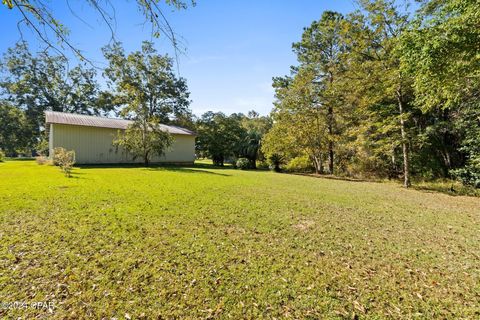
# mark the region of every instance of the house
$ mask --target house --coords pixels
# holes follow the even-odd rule
[[[57,147],[62,147],[68,150],[74,150],[76,154],[76,163],[81,164],[103,164],[126,163],[139,163],[144,161],[138,157],[135,161],[131,154],[113,145],[113,140],[133,122],[128,120],[100,117],[58,112],[54,112],[46,111],[46,128],[49,138],[49,147],[50,155],[53,155],[53,149]],[[171,134],[174,140],[172,145],[166,152],[164,156],[154,156],[151,162],[160,163],[193,164],[195,157],[195,133],[187,129],[175,126],[165,125],[161,124],[161,128]]]

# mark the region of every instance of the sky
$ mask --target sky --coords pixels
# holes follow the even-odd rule
[[[346,13],[353,11],[356,7],[353,0],[197,0],[196,6],[180,11],[164,6],[166,15],[175,32],[182,38],[186,52],[179,57],[179,74],[187,80],[192,102],[191,108],[195,115],[200,115],[207,111],[221,111],[228,114],[236,112],[246,113],[250,110],[255,110],[264,116],[271,112],[274,92],[271,86],[273,77],[289,74],[290,66],[296,64],[296,59],[291,49],[292,42],[299,41],[304,27],[319,19],[323,11],[330,10]],[[111,41],[111,33],[99,15],[81,1],[70,0],[69,3],[75,14],[67,7],[67,0],[49,1],[53,14],[70,30],[69,40],[83,51],[84,55],[100,68],[106,66],[100,49]],[[142,40],[152,40],[150,27],[146,25],[133,0],[127,1],[115,0],[115,37],[122,42],[127,52],[140,49]],[[0,5],[0,30],[4,30],[0,37],[0,53],[2,54],[20,39],[18,28],[19,14]],[[157,40],[153,39],[159,52],[173,54],[172,45],[164,36]],[[27,27],[23,27],[23,36],[34,49],[44,46]]]

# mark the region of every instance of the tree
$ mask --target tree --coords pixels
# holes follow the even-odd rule
[[[404,69],[412,76],[415,95],[415,105],[422,109],[424,113],[433,113],[445,115],[441,129],[433,132],[439,132],[442,138],[440,150],[453,146],[453,150],[446,150],[444,154],[448,164],[446,167],[457,177],[465,183],[480,186],[480,137],[480,95],[480,77],[478,71],[480,67],[480,59],[478,45],[480,41],[480,17],[478,13],[478,1],[466,0],[447,0],[445,1],[424,1],[408,33],[403,37],[402,48],[403,55],[402,60]]]
[[[289,134],[288,127],[288,123],[281,121],[276,121],[271,129],[266,133],[261,142],[261,150],[276,172],[281,170],[281,165],[285,164],[288,160],[294,158],[298,154],[302,152],[297,144],[296,144],[293,136]]]
[[[480,63],[478,44],[480,40],[478,2],[470,0],[422,1],[420,10],[413,16],[407,5],[403,6],[392,0],[359,0],[360,9],[344,17],[336,13],[326,12],[319,21],[315,21],[303,32],[301,41],[293,45],[300,65],[292,67],[292,76],[274,79],[275,101],[272,113],[273,127],[262,139],[262,151],[277,166],[299,157],[309,156],[318,172],[323,172],[325,161],[331,174],[334,164],[336,174],[398,177],[403,175],[403,185],[409,187],[411,176],[429,179],[454,175],[465,183],[480,186],[480,102],[480,78],[478,74]]]
[[[453,175],[465,184],[480,188],[480,103],[477,102],[477,104],[465,106],[461,108],[461,116],[455,121],[455,125],[462,133],[462,143],[460,150],[465,153],[466,159],[464,167],[457,168],[451,171]]]
[[[28,125],[26,117],[23,111],[4,101],[0,101],[0,149],[9,157],[17,156],[18,153],[28,153],[27,151],[31,143],[29,136],[31,129]]]
[[[442,1],[432,0],[430,1],[423,1],[423,5],[417,15],[408,33],[403,36],[402,57],[403,67],[412,74],[414,81],[414,87],[416,95],[416,104],[427,110],[440,106],[444,108],[457,107],[468,99],[478,99],[480,83],[478,72],[480,68],[480,61],[478,45],[480,41],[480,18],[478,14],[478,1],[472,0],[448,0]]]
[[[120,44],[116,43],[111,47],[104,48],[105,57],[109,60],[109,65],[105,70],[105,75],[109,78],[108,84],[112,90],[112,100],[121,107],[120,114],[124,117],[132,119],[133,123],[125,132],[118,135],[115,145],[123,148],[131,154],[134,159],[141,157],[144,161],[145,165],[149,165],[152,157],[156,155],[161,156],[172,143],[172,138],[166,131],[162,130],[161,124],[173,123],[181,117],[192,114],[189,109],[188,90],[185,80],[181,78],[177,79],[173,71],[172,60],[167,56],[158,55],[151,42],[144,42],[142,50],[126,55]]]
[[[404,187],[410,187],[410,151],[409,118],[411,109],[412,91],[411,79],[404,71],[401,66],[401,56],[400,45],[401,37],[407,28],[409,21],[407,13],[402,13],[392,0],[362,0],[360,3],[364,12],[359,12],[349,15],[343,33],[348,52],[344,59],[347,69],[347,75],[349,87],[349,94],[354,95],[360,108],[383,105],[390,109],[394,101],[397,107],[397,112],[385,119],[393,125],[396,121],[400,134],[400,143],[402,150]]]
[[[294,145],[297,152],[288,152],[288,154],[293,154],[302,153],[308,155],[312,162],[317,173],[324,173],[324,163],[326,154],[328,149],[328,126],[326,120],[326,115],[327,111],[322,106],[319,99],[320,95],[320,87],[315,81],[317,77],[315,69],[307,66],[296,71],[292,78],[274,78],[274,87],[276,91],[275,97],[274,108],[271,115],[273,120],[273,126],[272,131],[267,134],[265,138],[264,144],[267,144],[263,150],[267,152],[270,156],[274,154],[278,155],[281,154],[287,155],[287,153],[280,151],[287,145],[291,146]],[[272,132],[281,134],[277,136],[272,135]],[[279,147],[276,151],[274,146]],[[276,131],[276,127],[281,129]],[[277,139],[284,142],[276,141]]]
[[[61,147],[58,147],[54,149],[53,154],[53,163],[57,166],[59,166],[61,170],[65,175],[67,177],[71,177],[71,173],[73,169],[73,167],[75,163],[75,152],[76,151],[72,150],[69,151]]]
[[[153,156],[163,156],[166,150],[171,146],[173,139],[171,135],[162,129],[160,124],[154,117],[150,117],[147,113],[140,112],[136,114],[134,122],[124,132],[120,132],[114,142],[115,146],[120,147],[132,155],[133,159],[142,158],[146,167],[148,166]]]
[[[197,141],[197,153],[203,157],[210,157],[215,165],[223,166],[226,160],[230,160],[234,161],[239,158],[244,158],[248,159],[248,168],[256,169],[256,160],[263,156],[260,149],[262,136],[268,131],[271,126],[271,118],[260,116],[256,111],[250,111],[247,116],[241,113],[234,113],[228,116],[220,112],[216,113],[210,111],[203,114],[196,122],[196,129],[198,134]]]
[[[58,20],[48,1],[40,0],[2,0],[3,7],[13,11],[19,11],[21,18],[15,27],[21,32],[22,25],[28,27],[46,45],[48,50],[52,48],[61,54],[61,48],[68,47],[75,55],[84,60],[86,59],[81,50],[70,41],[68,36],[69,32],[68,27]],[[145,19],[145,23],[151,24],[152,36],[158,38],[162,34],[169,40],[174,47],[176,53],[180,48],[180,44],[174,31],[170,25],[160,5],[159,0],[136,0],[137,7]],[[97,0],[89,0],[86,3],[107,26],[111,32],[111,38],[115,39],[114,25],[117,23],[115,16],[117,2],[105,2]],[[166,4],[177,9],[185,9],[190,5],[195,5],[195,0],[190,0],[186,1],[180,0],[164,0]],[[67,5],[71,12],[73,17],[85,22],[80,11],[73,8],[67,0]],[[53,35],[56,41],[51,39]]]
[[[226,160],[232,158],[238,158],[241,154],[242,143],[246,136],[246,132],[241,123],[243,115],[235,114],[228,116],[220,112],[216,113],[210,111],[203,114],[197,122],[197,152],[202,156],[211,158],[214,165],[223,166]]]
[[[337,12],[325,11],[319,21],[315,21],[307,28],[303,32],[301,41],[293,44],[293,47],[301,66],[309,66],[315,70],[316,77],[313,81],[322,87],[318,99],[323,108],[327,108],[328,148],[328,170],[330,174],[334,174],[334,145],[338,129],[336,123],[335,109],[341,106],[341,96],[336,89],[336,83],[341,76],[343,67],[341,63],[341,55],[345,51],[345,47],[341,37],[341,33],[343,21],[343,16]]]
[[[244,135],[243,141],[240,142],[240,157],[246,157],[249,161],[249,167],[252,169],[256,169],[256,163],[257,159],[263,160],[263,155],[261,151],[261,142],[263,137],[268,131],[271,128],[272,124],[271,118],[267,116],[261,116],[253,110],[249,111],[247,116],[243,117],[241,122],[243,127],[246,131]]]
[[[48,110],[55,111],[98,115],[111,110],[112,106],[108,104],[102,104],[97,103],[101,94],[94,69],[87,68],[83,65],[76,66],[69,70],[67,60],[61,56],[52,56],[45,52],[34,55],[29,51],[28,46],[25,42],[20,42],[13,48],[9,48],[4,56],[0,66],[2,70],[0,81],[0,98],[7,101],[24,112],[31,131],[27,132],[31,147],[37,143],[44,125],[44,112]]]
[[[185,79],[176,77],[173,68],[173,62],[171,58],[158,54],[151,42],[144,41],[141,50],[126,55],[120,43],[116,43],[111,46],[103,47],[104,55],[110,63],[103,73],[108,79],[107,84],[112,91],[114,103],[120,107],[122,116],[127,117],[134,117],[139,105],[145,108],[148,117],[154,117],[163,124],[174,124],[181,119],[191,116],[189,94]]]

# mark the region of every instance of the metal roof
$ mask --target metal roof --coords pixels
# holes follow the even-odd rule
[[[133,121],[129,120],[110,118],[93,116],[69,113],[47,111],[45,112],[46,120],[46,124],[61,124],[83,126],[107,128],[118,129],[125,130]],[[171,134],[188,135],[196,135],[194,132],[184,128],[176,126],[160,124],[161,129],[166,131]]]

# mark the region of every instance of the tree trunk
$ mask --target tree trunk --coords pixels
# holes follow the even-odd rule
[[[143,150],[144,158],[144,163],[147,168],[149,165],[149,153],[146,140],[147,140],[147,136],[149,128],[148,129],[148,124],[147,120],[144,119],[142,123],[143,124],[142,139]]]
[[[147,168],[149,165],[149,154],[148,152],[144,154],[144,163]]]
[[[275,161],[274,166],[274,170],[275,172],[279,172],[281,171],[280,167],[280,163],[277,161]]]
[[[257,169],[256,162],[256,157],[250,160],[250,165],[252,169]]]
[[[409,148],[405,126],[404,111],[404,104],[402,95],[400,89],[397,93],[397,97],[400,117],[400,123],[402,143],[403,161],[404,184],[404,187],[408,188],[411,184],[410,179],[410,175],[409,152]]]
[[[327,119],[328,123],[328,136],[329,134],[328,141],[329,139],[328,148],[328,166],[329,174],[333,175],[334,173],[334,144],[333,140],[334,128],[334,110],[332,105],[332,101],[329,102]],[[331,86],[332,86],[334,79],[333,74],[330,70],[329,73],[329,81]]]
[[[324,172],[323,168],[323,164],[322,157],[314,156],[312,157],[315,169],[315,173],[318,174],[323,174]]]
[[[333,175],[334,173],[334,156],[333,143],[331,140],[329,143],[328,149],[329,147],[328,158],[329,174]]]
[[[329,135],[328,140],[329,138],[328,147],[328,166],[329,174],[334,174],[334,144],[332,138],[333,140],[333,109],[330,105],[328,108],[328,133]]]

